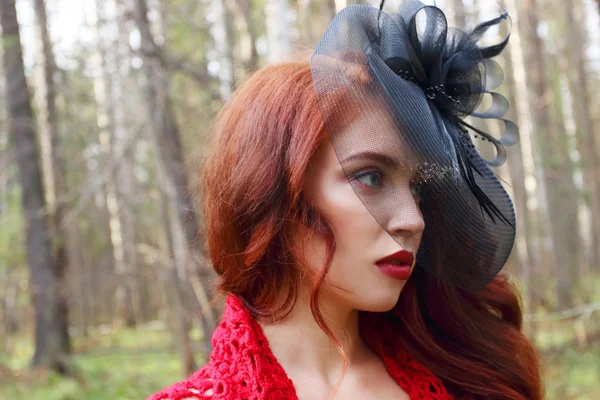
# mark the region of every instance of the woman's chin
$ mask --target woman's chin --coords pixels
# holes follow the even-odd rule
[[[386,312],[392,309],[397,303],[400,295],[401,289],[399,290],[391,290],[381,291],[364,296],[359,299],[359,303],[356,308],[362,311],[375,312]]]
[[[340,303],[357,310],[369,312],[385,312],[391,310],[397,303],[402,290],[406,281],[391,280],[394,282],[385,281],[383,282],[379,281],[357,287],[358,285],[351,289],[343,290],[326,285],[325,290],[321,293],[325,297],[331,297],[334,302]]]

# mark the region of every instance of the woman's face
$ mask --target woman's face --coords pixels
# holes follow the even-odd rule
[[[415,181],[415,169],[396,133],[396,127],[381,113],[376,112],[360,118],[351,124],[342,132],[336,133],[335,146],[328,140],[317,150],[309,165],[305,195],[312,204],[326,219],[335,237],[336,249],[321,295],[332,296],[334,301],[341,302],[355,309],[366,311],[387,311],[395,305],[406,280],[391,277],[378,268],[377,261],[401,250],[409,251],[416,257],[424,227],[424,221],[419,206],[419,188]],[[316,234],[303,239],[305,257],[309,267],[316,271],[321,269],[326,259],[326,248],[324,239]]]

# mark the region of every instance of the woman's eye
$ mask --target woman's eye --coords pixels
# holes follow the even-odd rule
[[[419,181],[412,181],[410,185],[411,192],[414,196],[419,197],[421,196],[423,191],[423,185],[425,184]]]
[[[362,173],[358,174],[353,177],[353,180],[357,180],[361,183],[370,187],[377,188],[381,187],[382,174],[377,171],[369,171]]]
[[[382,188],[383,186],[384,173],[378,170],[368,170],[370,171],[361,172],[356,174],[352,177],[351,181],[358,181],[361,185],[365,185],[371,188]],[[413,179],[409,184],[409,188],[413,196],[417,197],[421,197],[425,189],[426,183],[419,179]]]

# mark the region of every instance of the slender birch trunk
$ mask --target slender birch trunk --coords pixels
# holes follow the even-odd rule
[[[107,166],[123,155],[118,153],[116,133],[117,122],[115,112],[116,108],[114,100],[112,75],[109,70],[108,60],[110,45],[106,33],[113,26],[108,26],[106,19],[105,2],[100,0],[95,0],[95,13],[91,17],[94,23],[96,38],[96,51],[93,56],[94,74],[94,91],[97,107],[97,121],[99,140],[104,162]],[[117,288],[116,305],[118,318],[116,322],[135,327],[137,321],[132,301],[132,287],[131,282],[134,278],[130,272],[130,267],[125,252],[125,241],[123,212],[124,202],[118,187],[117,168],[108,168],[107,176],[105,177],[106,205],[109,216],[109,231],[115,270],[118,279]]]
[[[50,225],[55,265],[55,275],[57,286],[56,298],[57,316],[57,321],[60,331],[62,352],[71,353],[71,343],[69,333],[69,326],[68,287],[66,281],[66,274],[69,269],[69,259],[67,245],[68,238],[66,229],[62,222],[65,212],[65,205],[57,199],[66,193],[65,174],[65,162],[61,149],[56,106],[56,91],[54,79],[57,68],[49,32],[46,9],[44,0],[35,0],[34,4],[37,21],[38,35],[38,41],[40,45],[38,69],[39,82],[37,95],[39,113],[38,120],[39,133],[46,198],[50,215]]]

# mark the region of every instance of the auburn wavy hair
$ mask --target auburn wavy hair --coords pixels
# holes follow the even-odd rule
[[[264,67],[255,72],[240,86],[218,114],[212,127],[213,135],[203,163],[197,189],[205,219],[206,245],[219,279],[219,293],[237,295],[256,318],[280,319],[289,313],[296,301],[300,276],[297,263],[302,261],[294,245],[294,227],[301,224],[325,238],[328,250],[327,262],[316,276],[311,294],[311,309],[316,321],[341,350],[340,344],[326,325],[318,306],[319,292],[335,249],[333,233],[320,213],[305,200],[302,190],[309,161],[321,143],[327,139],[323,118],[315,97],[309,62],[305,58],[297,57],[288,61]],[[395,336],[400,338],[405,350],[443,381],[448,391],[457,399],[496,399],[535,400],[543,398],[538,358],[535,350],[522,331],[522,310],[517,292],[506,276],[500,275],[478,293],[470,293],[441,283],[417,267],[402,290],[398,303],[389,313],[397,319]]]

